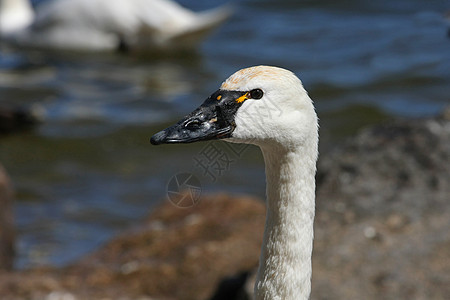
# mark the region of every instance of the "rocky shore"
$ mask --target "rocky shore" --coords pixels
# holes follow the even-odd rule
[[[365,130],[334,151],[323,156],[319,164],[314,253],[313,260],[313,290],[312,299],[447,299],[450,293],[450,206],[450,115],[448,111],[438,118],[424,120],[400,121],[393,124],[376,126]]]
[[[313,265],[312,299],[448,299],[450,291],[450,114],[448,111],[439,117],[430,119],[399,121],[366,129],[329,153],[322,153],[319,161]],[[44,268],[20,271],[0,271],[0,294],[2,299],[238,299],[249,299],[252,288],[252,274],[257,266],[265,216],[263,200],[250,197],[223,195],[205,195],[197,205],[188,209],[180,209],[166,202],[155,209],[146,220],[111,241],[90,255],[64,268]]]
[[[196,207],[188,209],[180,209],[167,202],[155,209],[145,221],[109,242],[100,249],[70,266],[61,269],[45,268],[0,274],[0,294],[3,299],[67,299],[122,299],[208,299],[213,293],[220,281],[224,278],[253,268],[257,265],[265,212],[264,206],[260,200],[248,197],[232,197],[224,195],[205,196]]]

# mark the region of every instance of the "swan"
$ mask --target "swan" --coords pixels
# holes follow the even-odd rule
[[[0,0],[0,35],[3,40],[19,46],[79,50],[115,50],[124,48],[134,50],[159,49],[191,49],[210,32],[226,20],[230,14],[230,7],[223,7],[199,13],[195,13],[169,0],[48,0],[37,7],[36,12],[32,10],[29,0]]]
[[[223,139],[230,142],[255,144],[260,147],[264,158],[266,177],[266,197],[267,213],[259,266],[254,290],[256,299],[270,299],[291,300],[308,299],[311,289],[313,226],[315,211],[315,183],[316,163],[318,156],[318,119],[312,102],[301,82],[292,72],[281,68],[268,66],[255,66],[238,71],[225,80],[219,89],[206,99],[202,105],[177,123],[151,136],[150,142],[155,145],[166,143],[187,143],[205,140]]]

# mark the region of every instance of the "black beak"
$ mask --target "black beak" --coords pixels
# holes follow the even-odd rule
[[[237,99],[242,98],[247,92],[236,91],[218,90],[207,99],[202,105],[177,123],[157,133],[151,137],[150,141],[153,145],[157,145],[167,143],[189,143],[199,141],[203,141],[230,137],[235,127],[234,119],[237,109],[242,105],[242,101],[237,101]]]

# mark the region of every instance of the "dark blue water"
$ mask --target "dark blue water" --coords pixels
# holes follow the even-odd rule
[[[12,48],[6,45],[0,46],[0,101],[31,107],[45,115],[45,122],[33,131],[4,137],[0,141],[0,160],[13,178],[16,189],[16,221],[19,233],[17,266],[22,268],[40,264],[63,265],[96,248],[109,238],[145,216],[154,204],[164,201],[168,179],[179,172],[192,172],[199,178],[205,192],[223,190],[264,196],[264,178],[262,160],[258,150],[252,147],[237,155],[220,142],[216,146],[234,160],[225,171],[208,173],[196,164],[207,144],[152,147],[147,140],[151,135],[196,107],[233,72],[244,67],[259,64],[277,65],[290,69],[298,74],[315,102],[321,121],[321,147],[325,150],[365,125],[383,122],[396,118],[410,118],[436,115],[450,102],[450,41],[442,14],[450,8],[450,1],[427,1],[235,1],[235,15],[201,45],[196,53],[174,57],[150,56],[145,57],[114,54],[63,53]],[[184,1],[184,5],[196,11],[218,6],[226,1]]]

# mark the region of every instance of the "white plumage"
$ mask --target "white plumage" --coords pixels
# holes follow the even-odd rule
[[[265,95],[259,100],[248,100],[237,110],[235,118],[236,127],[228,141],[256,144],[261,148],[266,166],[267,190],[267,213],[264,236],[257,279],[255,286],[255,299],[268,299],[293,300],[308,299],[311,288],[311,260],[313,236],[313,223],[315,212],[315,184],[316,162],[318,155],[318,121],[312,102],[299,79],[292,73],[286,70],[273,67],[260,66],[241,70],[234,74],[222,84],[222,89],[243,91],[261,89]]]
[[[255,287],[255,298],[269,300],[295,300],[308,299],[311,288],[311,262],[313,235],[313,223],[315,212],[315,183],[316,163],[318,155],[318,121],[313,104],[301,82],[292,72],[277,67],[257,66],[238,71],[227,79],[220,88],[205,100],[202,105],[175,124],[151,136],[150,142],[155,145],[167,143],[188,143],[205,140],[222,139],[232,142],[255,144],[260,147],[265,161],[267,185],[267,214],[259,267]]]
[[[123,45],[132,49],[188,49],[193,47],[200,41],[213,29],[226,20],[230,13],[230,9],[226,7],[199,13],[195,13],[169,0],[50,0],[39,5],[35,14],[27,0],[0,0],[0,33],[3,39],[12,43],[22,46],[84,50],[114,50]]]

